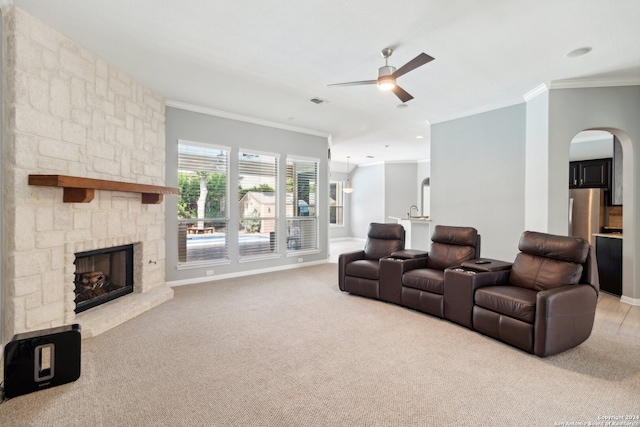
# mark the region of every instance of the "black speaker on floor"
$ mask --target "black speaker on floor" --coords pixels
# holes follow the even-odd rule
[[[81,367],[80,353],[81,349],[80,324],[74,324],[49,329],[24,333],[15,335],[12,341],[7,344],[4,350],[4,379],[5,397],[10,398],[71,382],[79,379]]]

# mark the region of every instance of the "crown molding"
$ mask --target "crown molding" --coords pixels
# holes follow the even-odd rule
[[[329,138],[330,134],[314,130],[292,126],[270,121],[214,109],[172,100],[166,100],[165,105],[169,107],[205,114],[213,116],[235,120],[263,126],[296,132],[325,138]]]
[[[608,87],[625,86],[633,86],[640,85],[640,76],[636,76],[634,77],[608,78],[580,79],[554,81],[550,83],[550,89],[560,89],[583,88]]]
[[[547,84],[543,83],[523,95],[524,100],[527,102],[541,94],[547,92],[549,88]]]

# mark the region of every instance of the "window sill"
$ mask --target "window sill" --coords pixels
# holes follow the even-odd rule
[[[212,266],[221,265],[228,265],[232,262],[228,259],[221,259],[223,260],[200,261],[182,263],[178,263],[175,270],[183,270],[194,269]]]
[[[244,263],[260,261],[265,260],[276,259],[280,258],[280,254],[271,254],[267,255],[257,255],[238,259],[238,263]]]
[[[318,249],[314,249],[312,250],[308,250],[292,251],[288,251],[286,255],[288,257],[293,257],[303,255],[308,255],[319,254],[321,251]]]

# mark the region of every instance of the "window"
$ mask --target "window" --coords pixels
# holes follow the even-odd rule
[[[239,155],[238,176],[239,184],[239,203],[238,207],[240,227],[238,233],[239,258],[256,257],[277,253],[277,192],[278,158],[273,155],[240,150]]]
[[[330,208],[330,224],[335,225],[344,225],[343,220],[343,186],[342,182],[331,181],[330,184],[329,204]]]
[[[317,216],[318,186],[318,169],[319,161],[288,158],[286,168],[286,186],[287,250],[289,252],[312,250],[318,250],[318,220]]]
[[[178,185],[179,189],[178,204],[178,255],[179,263],[203,262],[228,259],[228,237],[227,233],[228,221],[227,211],[228,187],[228,166],[229,148],[191,142],[178,141]]]

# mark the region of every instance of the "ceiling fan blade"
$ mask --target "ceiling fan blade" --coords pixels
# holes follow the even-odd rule
[[[393,75],[396,79],[397,78],[435,59],[434,58],[424,53],[422,53],[398,69]]]
[[[413,97],[413,96],[408,93],[403,89],[397,85],[391,89],[394,94],[404,103],[414,98]]]
[[[377,80],[368,80],[364,81],[359,81],[342,83],[332,84],[327,85],[329,86],[353,86],[360,85],[377,84]]]

